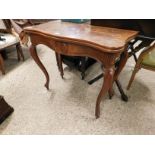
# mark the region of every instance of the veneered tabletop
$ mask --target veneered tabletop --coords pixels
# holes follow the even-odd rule
[[[94,46],[101,49],[106,50],[110,52],[114,52],[121,49],[123,50],[124,47],[127,42],[135,37],[138,33],[138,31],[128,30],[119,29],[106,27],[93,26],[88,24],[77,24],[66,22],[62,22],[59,20],[57,21],[53,21],[35,26],[25,28],[24,31],[28,33],[29,32],[37,33],[41,33],[47,35],[56,39],[58,38],[59,40],[61,39],[64,41],[77,42],[82,44],[86,44],[90,46]]]

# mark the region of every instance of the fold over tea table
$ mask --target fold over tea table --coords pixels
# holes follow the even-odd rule
[[[103,64],[104,70],[103,84],[99,94],[97,98],[96,104],[95,115],[97,119],[100,115],[100,104],[103,97],[108,91],[112,97],[113,92],[112,88],[114,80],[117,80],[119,75],[125,64],[127,60],[128,56],[127,47],[128,49],[128,43],[138,35],[138,31],[127,30],[105,27],[101,27],[84,24],[78,24],[59,21],[52,21],[47,23],[46,23],[35,26],[25,28],[23,31],[24,34],[29,36],[31,41],[30,51],[31,55],[34,60],[38,65],[45,75],[46,79],[45,87],[49,90],[49,77],[48,73],[46,69],[40,60],[37,54],[36,46],[39,44],[43,44],[54,50],[56,54],[58,68],[59,68],[62,78],[63,76],[63,71],[61,61],[60,54],[72,56],[85,56],[93,58],[99,61]],[[123,52],[123,56],[120,61],[119,66],[116,70],[115,67],[115,61],[119,58]]]

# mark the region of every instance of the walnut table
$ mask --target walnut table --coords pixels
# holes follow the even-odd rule
[[[57,60],[57,64],[60,71],[62,78],[63,76],[63,71],[62,67],[60,54],[72,56],[85,56],[93,58],[99,61],[103,64],[104,68],[104,81],[96,102],[95,115],[97,119],[100,115],[100,103],[103,97],[109,90],[109,94],[113,95],[112,86],[114,81],[117,80],[118,76],[123,68],[127,60],[128,54],[127,50],[129,41],[136,37],[138,33],[137,31],[117,29],[113,28],[93,26],[85,24],[80,24],[70,23],[58,21],[52,21],[47,23],[46,23],[35,26],[24,28],[23,32],[30,37],[31,42],[30,51],[31,55],[45,75],[46,79],[45,87],[49,90],[49,77],[48,73],[39,58],[37,54],[36,46],[39,44],[43,44],[49,47],[55,51]],[[123,57],[120,62],[119,67],[115,71],[115,62],[118,57],[123,53]]]

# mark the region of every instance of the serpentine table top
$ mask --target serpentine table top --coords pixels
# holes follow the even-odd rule
[[[55,51],[58,68],[63,79],[63,71],[61,59],[61,54],[73,56],[86,56],[91,57],[99,61],[103,64],[104,68],[104,81],[96,102],[96,106],[95,115],[97,119],[100,115],[100,103],[103,97],[108,91],[111,97],[113,94],[112,86],[114,81],[118,79],[118,76],[123,68],[127,60],[127,51],[128,43],[138,35],[138,31],[126,30],[106,27],[102,27],[94,26],[87,24],[78,24],[59,21],[53,21],[35,26],[24,28],[23,32],[30,37],[31,42],[30,51],[31,55],[45,75],[46,79],[45,87],[49,90],[49,76],[44,66],[40,60],[37,54],[36,46],[39,44],[43,44],[49,47]],[[124,54],[122,59],[120,61],[119,66],[116,70],[115,65],[116,59],[120,57],[121,54]]]

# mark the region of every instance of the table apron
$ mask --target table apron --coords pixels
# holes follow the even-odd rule
[[[36,46],[40,44],[46,45],[47,46],[52,49],[57,53],[70,56],[85,56],[90,57],[99,61],[105,66],[109,67],[113,65],[114,65],[116,58],[118,58],[122,52],[122,50],[114,53],[112,51],[112,53],[102,50],[101,50],[91,47],[85,45],[81,45],[76,43],[72,43],[68,42],[60,41],[49,38],[44,37],[40,35],[34,34],[30,34],[31,41],[32,45]]]

